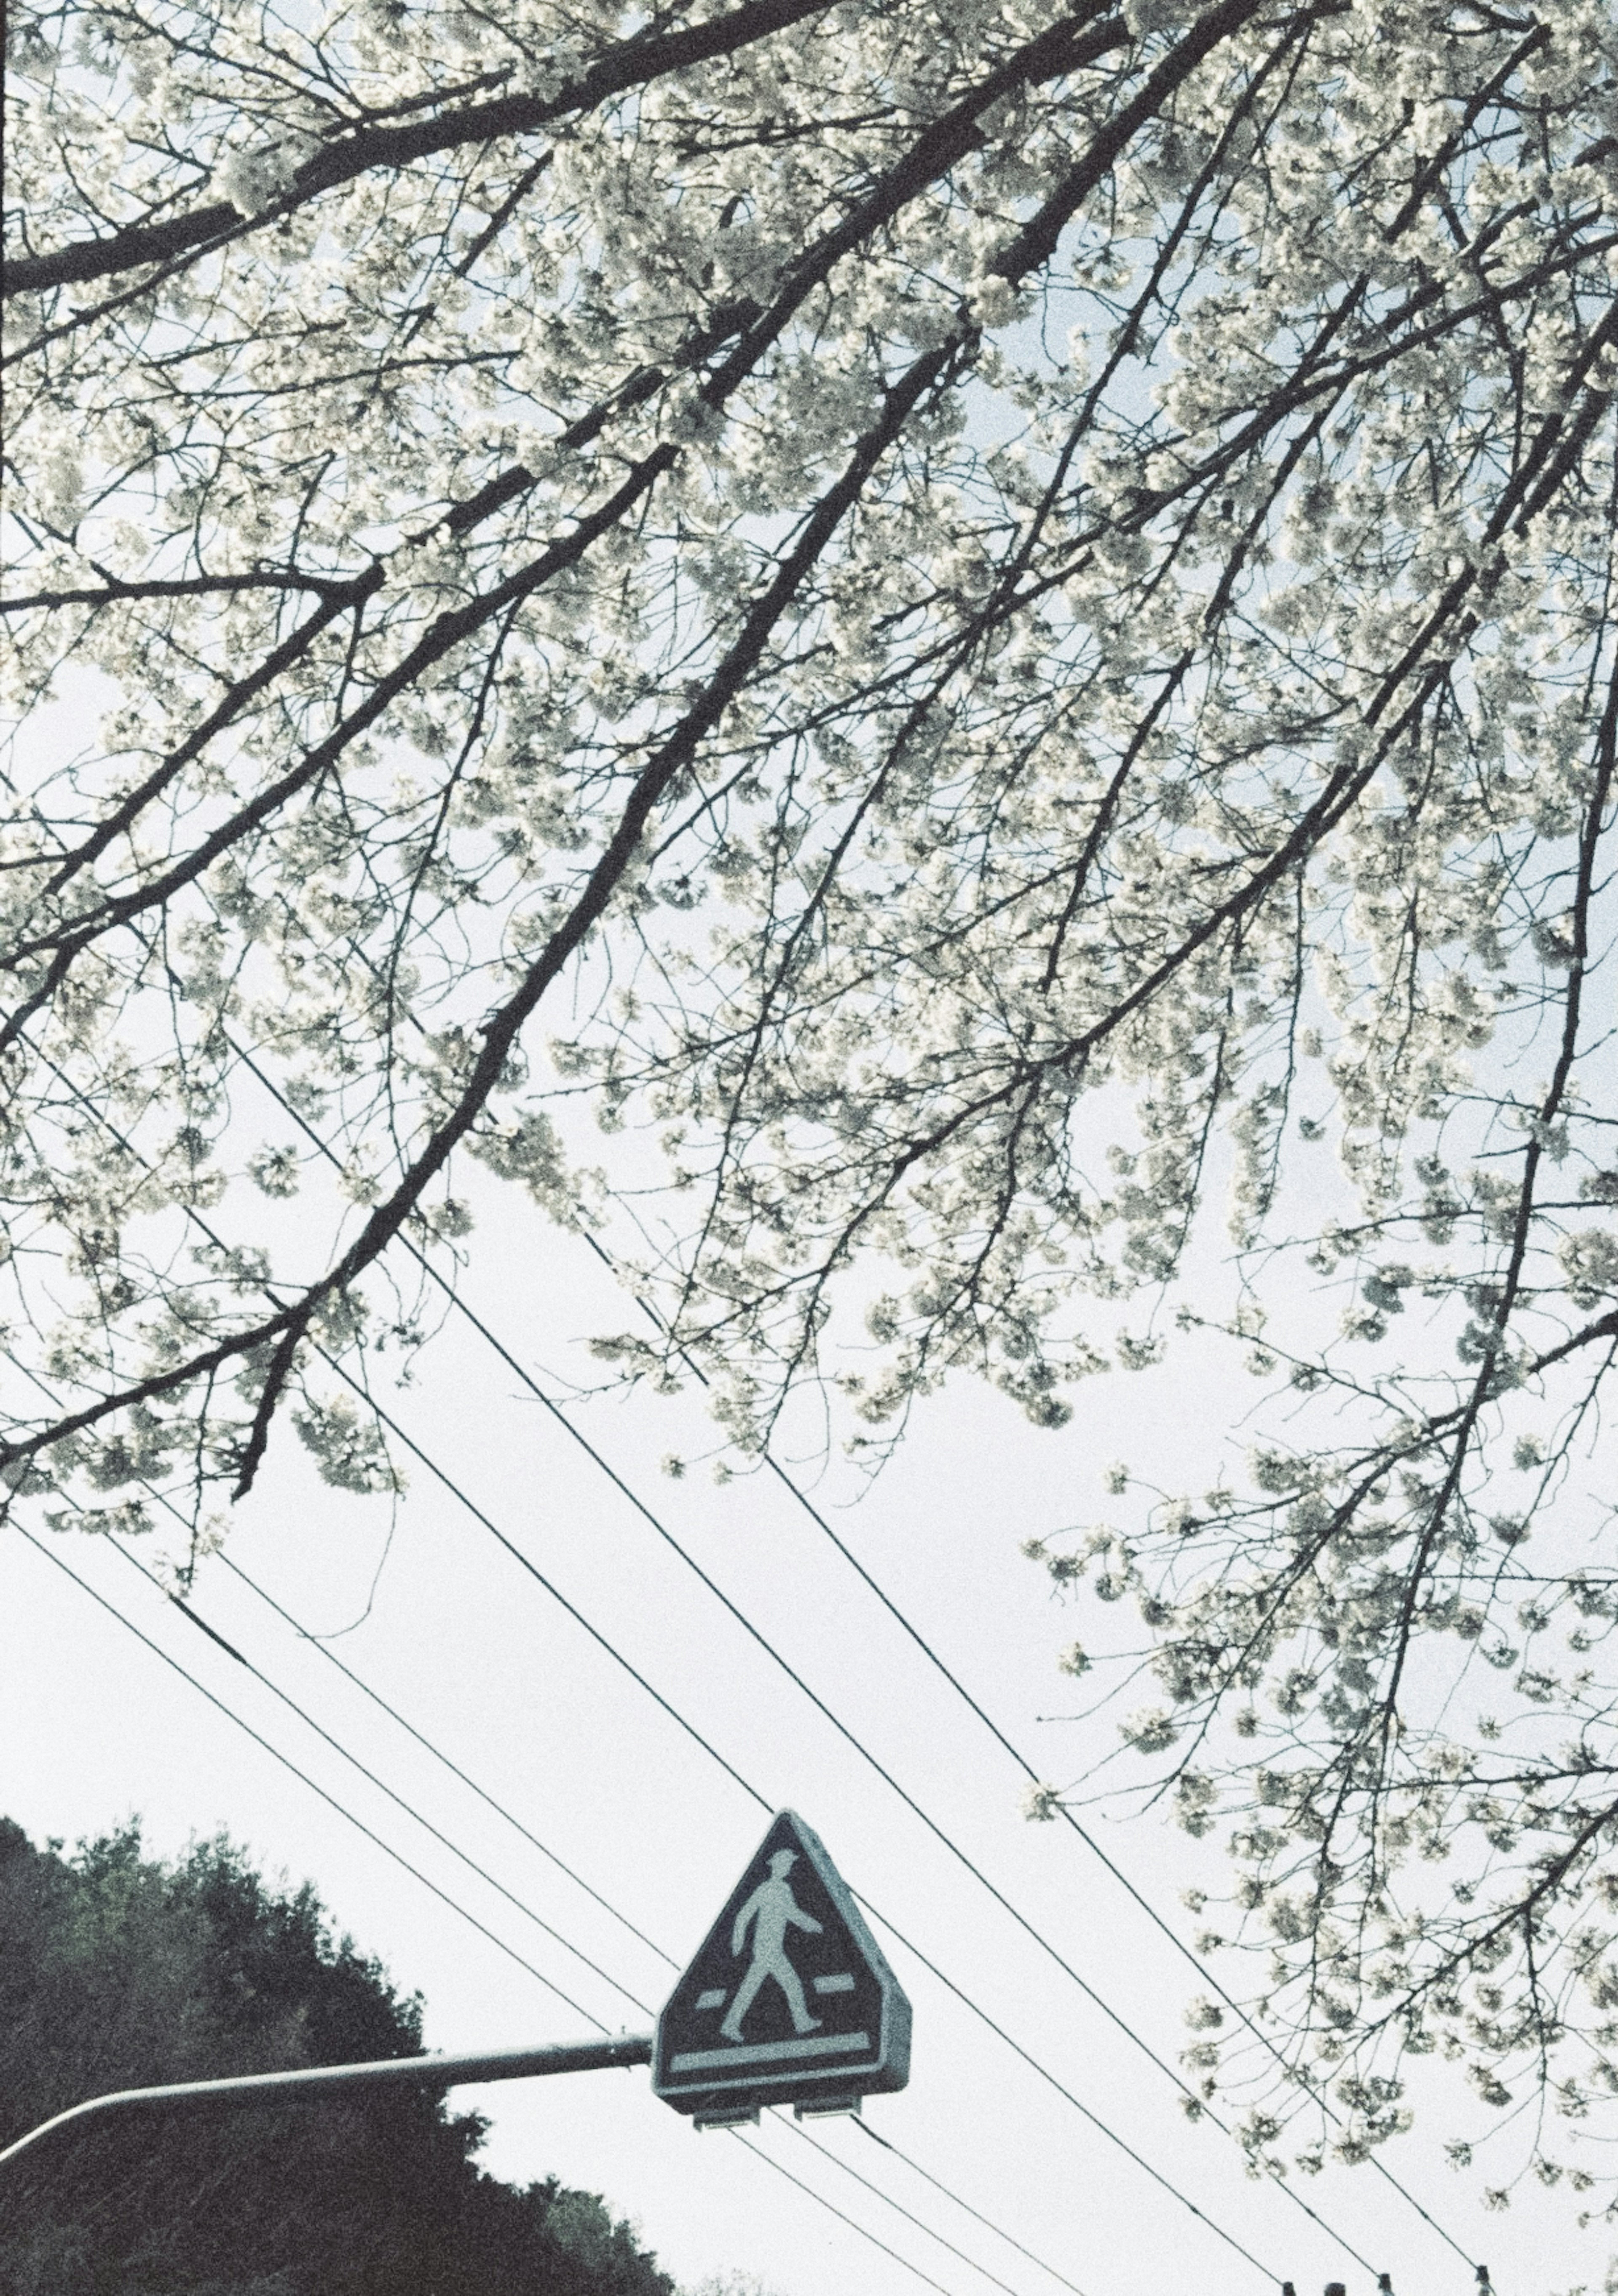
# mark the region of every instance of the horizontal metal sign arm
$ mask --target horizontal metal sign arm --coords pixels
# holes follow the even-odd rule
[[[444,2088],[459,2084],[650,2064],[653,2038],[648,2033],[541,2046],[456,2054],[439,2054],[185,2083],[119,2092],[86,2100],[38,2126],[0,2152],[0,2168],[64,2127],[132,2112],[194,2112],[242,2106],[282,2104],[405,2085]]]

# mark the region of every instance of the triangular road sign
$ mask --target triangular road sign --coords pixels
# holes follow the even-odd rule
[[[792,2102],[811,2110],[853,2104],[862,2094],[898,2090],[908,2080],[911,2006],[817,1834],[790,1810],[779,1813],[659,2017],[653,2070],[653,2090],[677,2110],[706,2120],[750,2117],[759,2105]]]

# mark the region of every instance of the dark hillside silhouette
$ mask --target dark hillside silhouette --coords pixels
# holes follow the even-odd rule
[[[401,2093],[351,2104],[240,2111],[214,2120],[148,2120],[67,2137],[8,2175],[0,2210],[0,2284],[9,2296],[674,2296],[673,2284],[598,2198],[546,2180],[519,2191],[482,2173],[473,2161],[484,2123],[426,2095]],[[13,1822],[0,1822],[0,2144],[84,2096],[132,2086],[413,2054],[421,2047],[421,1999],[397,1993],[376,1962],[332,1934],[312,1886],[279,1893],[223,1835],[168,1865],[144,1857],[136,1825],[62,1856],[59,1842],[38,1850]]]

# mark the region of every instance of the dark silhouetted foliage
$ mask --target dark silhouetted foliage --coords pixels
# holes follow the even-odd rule
[[[364,2103],[234,2111],[215,2120],[147,2118],[58,2139],[7,2173],[0,2206],[0,2284],[10,2296],[672,2296],[672,2283],[599,2199],[546,2180],[519,2190],[485,2175],[473,2160],[485,2124],[425,2095],[401,2092]],[[20,1826],[0,1818],[0,2145],[83,2097],[119,2088],[303,2065],[410,2054],[421,2048],[421,1997],[398,1996],[377,1963],[332,1935],[313,1887],[277,1892],[223,1835],[169,1866],[144,1857],[137,1825],[84,1846],[72,1857],[34,1847]]]

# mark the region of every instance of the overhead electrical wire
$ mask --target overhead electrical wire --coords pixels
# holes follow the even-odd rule
[[[533,1910],[518,1894],[508,1889],[438,1827],[424,1816],[401,1795],[392,1788],[311,1715],[238,1648],[227,1640],[205,1620],[193,1607],[163,1587],[158,1578],[143,1564],[138,1558],[118,1540],[111,1542],[114,1551],[143,1577],[153,1589],[174,1605],[192,1623],[246,1670],[257,1681],[373,1785],[448,1849],[481,1880],[559,1945],[580,1962],[645,2016],[654,2020],[657,2013],[653,2007],[578,1948]],[[991,2281],[993,2284],[1006,2292],[1006,2296],[1017,2296],[1017,2292],[955,2246],[878,2186],[873,2184],[826,2147],[817,2147],[840,2168],[922,2231],[926,2236],[936,2241],[951,2253]],[[628,1927],[633,1927],[609,1902],[592,1889],[590,1896]],[[388,1711],[415,1738],[427,1744],[417,1733],[389,1707]],[[325,1651],[324,1654],[355,1682],[358,1679],[332,1653]],[[266,1594],[260,1596],[292,1624],[288,1614]],[[679,1967],[673,1958],[654,1946],[651,1948],[673,1967]],[[524,1828],[521,1828],[527,1838],[544,1851],[545,1846]],[[644,1939],[644,1933],[635,1930],[635,1935],[643,1937],[643,1941],[650,1945],[652,1941]],[[808,2134],[801,2129],[793,2132],[801,2135]],[[986,2218],[979,2218],[987,2225],[990,2221]],[[999,2228],[991,2225],[990,2228],[998,2232]],[[465,1774],[458,1771],[456,1775],[464,1777]],[[929,2177],[928,2181],[937,2183],[936,2179]],[[547,1849],[546,1855],[553,1855]],[[559,1865],[561,1860],[553,1859]],[[255,1587],[254,1592],[262,1592]]]
[[[270,1609],[302,1640],[307,1643],[401,1728],[418,1744],[505,1820],[521,1835],[594,1900],[595,1904],[619,1922],[628,1931],[677,1972],[680,1964],[636,1925],[615,1906],[562,1860],[554,1852],[455,1762],[431,1740],[420,1731],[328,1647],[321,1637],[312,1634],[248,1573],[226,1554],[218,1556],[250,1590]],[[999,2226],[964,2200],[957,2192],[937,2177],[891,2141],[880,2136],[863,2120],[855,2122],[861,2134],[892,2154],[923,2179],[996,2236],[1064,2286],[1073,2292],[1073,2296],[1083,2296],[1072,2282]],[[209,1625],[193,1607],[168,1595],[188,1618],[232,1657],[249,1666],[249,1670],[324,1738],[351,1761],[355,1759],[337,1742],[283,1692],[259,1669],[245,1659],[242,1653]],[[607,1980],[648,2015],[653,2013],[612,1978]],[[143,1573],[161,1592],[168,1593],[151,1572]],[[931,2237],[938,2237],[922,2220],[912,2218]],[[374,1775],[356,1761],[355,1766],[374,1783]],[[163,1504],[183,1522],[169,1501],[162,1500]],[[397,1801],[401,1799],[383,1785],[382,1790]],[[837,2155],[827,2151],[827,2157],[844,2166]],[[891,2199],[879,2187],[872,2186],[881,2198]],[[118,1550],[131,1561],[137,1560],[120,1546]],[[898,2208],[899,2204],[890,2200],[890,2204]],[[481,1869],[473,1865],[472,1869],[480,1873]],[[502,1890],[502,1894],[508,1896],[512,1893]],[[418,1815],[411,1808],[410,1815]],[[908,2213],[900,2208],[900,2214]]]
[[[228,1554],[221,1550],[215,1558],[396,1724],[639,1942],[676,1971],[678,1964],[543,1841],[518,1817],[422,1732],[330,1648],[325,1639],[305,1628]]]
[[[1042,1784],[1041,1773],[988,1712],[767,1447],[760,1459],[953,1692],[1013,1760],[1031,1784]],[[1128,1876],[1071,1809],[1058,1802],[1055,1812],[1177,1952],[1233,2013],[1245,2031],[1263,2047],[1288,2079],[1298,2078],[1298,2071],[1204,1962]],[[1368,2161],[1383,2179],[1475,2274],[1480,2269],[1470,2253],[1373,2152]],[[584,1242],[620,1285],[624,1281],[616,1263],[592,1231],[580,1229]],[[1329,2120],[1341,2126],[1341,2118],[1325,2095],[1304,2077],[1302,2086]],[[666,1336],[666,1329],[642,1294],[631,1293],[645,1316]],[[683,1349],[680,1358],[704,1389],[710,1384],[701,1368]]]
[[[891,2140],[879,2134],[860,2118],[852,2123],[861,2135],[891,2153],[967,2214],[971,2215],[1072,2292],[1072,2296],[1083,2296],[1074,2284],[961,2199],[958,2194],[938,2179]]]
[[[400,1238],[421,1269],[663,1539],[873,1767],[1093,2002],[1224,2135],[1232,2134],[1223,2118],[1118,2016],[1112,2007],[979,1870],[855,1737],[713,1581],[412,1241]],[[970,1692],[767,1448],[762,1462],[1030,1783],[1041,1783],[1041,1774]],[[1058,1803],[1057,1812],[1069,1828],[1291,2080],[1301,2075],[1207,1964],[1186,1943],[1071,1810]],[[226,1031],[231,1051],[328,1163],[341,1169],[341,1160],[303,1113],[291,1103],[247,1049]],[[1383,2180],[1475,2275],[1479,2268],[1471,2254],[1374,2152],[1369,2162]],[[618,1283],[623,1281],[612,1258],[589,1228],[577,1231]],[[1326,2096],[1303,2074],[1301,2084],[1329,2120],[1341,2126],[1341,2117]],[[1294,2188],[1277,2175],[1275,2180],[1297,2207],[1328,2232],[1333,2231]],[[653,1326],[667,1336],[666,1328],[643,1294],[632,1294]],[[680,1357],[704,1389],[710,1382],[684,1349]],[[355,951],[375,973],[366,952]]]
[[[1082,1992],[1206,2120],[1228,2136],[1229,2126],[1088,1981],[879,1760],[727,1595],[582,1432],[413,1242],[401,1238],[409,1256],[656,1534],[849,1744],[975,1880]],[[339,1165],[335,1153],[267,1078],[248,1053],[232,1041],[238,1057],[329,1162]],[[1270,2180],[1290,2202],[1367,2270],[1376,2269],[1346,2236],[1330,2225],[1294,2186],[1278,2176]],[[337,1359],[320,1350],[327,1362],[402,1440],[411,1440]],[[411,1442],[430,1469],[434,1464]],[[609,1268],[612,1261],[595,1247]]]
[[[1019,2292],[952,2243],[890,2194],[866,2177],[829,2147],[817,2144],[799,2123],[779,2120],[779,2124],[814,2144],[817,2151],[860,2186],[1000,2291],[1004,2296],[1019,2296]]]
[[[407,1237],[401,1240],[419,1266],[461,1310],[545,1405],[557,1421],[592,1457],[598,1466],[687,1565],[842,1734],[977,1879],[1044,1946],[1046,1942],[937,1824],[929,1817],[808,1685],[667,1530],[537,1384],[519,1363],[464,1303]],[[642,1676],[502,1531],[439,1464],[391,1417],[347,1367],[316,1341],[310,1341],[315,1349],[384,1426],[417,1457],[472,1516],[614,1660],[663,1710],[765,1810],[774,1806]],[[895,1925],[862,1898],[869,1912],[969,2010],[1114,2145],[1122,2151],[1150,2177],[1266,2278],[1276,2279],[1244,2243],[1192,2201],[1095,2113],[1013,2038]],[[1045,1948],[1141,2049],[1183,2091],[1186,2086],[1114,2011],[1099,1998],[1052,1947]],[[241,1047],[233,1046],[238,1055],[331,1163],[338,1163],[333,1152],[284,1099]],[[1370,2271],[1376,2269],[1343,2234],[1335,2231],[1290,2185],[1278,2177],[1273,2180],[1281,2191],[1325,2233]],[[98,1121],[131,1153],[141,1154],[100,1110],[92,1110]],[[187,1215],[217,1247],[222,1242],[193,1207],[186,1206]],[[42,1056],[73,1095],[83,1103],[84,1096],[48,1056]]]
[[[373,1784],[431,1833],[490,1886],[527,1914],[558,1943],[575,1956],[648,2018],[656,2014],[646,2003],[642,2001],[629,1989],[582,1954],[563,1935],[529,1912],[527,1906],[502,1885],[491,1875],[457,1847],[459,1846],[419,1815],[415,1808],[356,1757],[225,1636],[215,1628],[192,1606],[173,1595],[172,1591],[162,1587],[161,1582],[116,1539],[111,1543],[126,1562],[131,1563],[144,1577],[154,1590],[179,1609],[192,1625],[199,1629],[234,1661],[246,1669],[267,1689]],[[677,1970],[680,1964],[643,1933],[609,1900],[595,1890],[515,1818],[511,1816],[510,1813],[506,1812],[489,1796],[450,1759],[384,1700],[373,1691],[341,1660],[317,1638],[310,1634],[266,1592],[256,1585],[239,1566],[232,1565],[234,1573],[270,1608],[303,1639],[312,1644],[321,1654],[353,1683],[373,1699],[382,1710],[386,1712],[399,1726],[503,1816],[529,1841],[581,1888],[586,1890],[594,1900],[653,1951]],[[861,2132],[896,2154],[894,2155],[902,2160],[927,2182],[949,2197],[964,2211],[1062,2285],[1074,2291],[1074,2296],[1083,2296],[1066,2277],[984,2215],[966,2202],[917,2162],[914,2161],[897,2146],[876,2136],[875,2133],[860,2121]],[[988,2270],[941,2236],[921,2218],[916,2218],[899,2202],[883,2192],[880,2187],[870,2184],[868,2179],[861,2178],[858,2173],[843,2162],[828,2147],[816,2143],[806,2131],[794,2127],[793,2133],[802,2136],[844,2171],[857,2179],[928,2236],[1004,2290],[1007,2285],[994,2275]],[[121,1623],[127,1624],[144,1642],[147,1638],[119,1612],[114,1605],[107,1603],[104,1597],[96,1597]],[[459,1902],[443,1892],[438,1892],[456,1911],[462,1913],[464,1918],[472,1919]],[[217,1698],[211,1701],[245,1729],[249,1726],[241,1722],[241,1718]],[[337,1803],[333,1797],[326,1797],[341,1815],[349,1817],[351,1823],[359,1824],[346,1806]],[[184,1518],[180,1516],[170,1500],[155,1493],[160,1503],[183,1523]],[[202,1688],[177,1661],[168,1660],[195,1687]],[[389,1849],[389,1845],[382,1841],[380,1837],[368,1833],[363,1826],[359,1827],[367,1836],[384,1849]],[[312,1781],[307,1780],[305,1775],[293,1765],[286,1764],[302,1781],[312,1784]],[[570,2000],[568,2005],[577,2008],[579,2013],[587,2016],[589,2014]],[[258,1741],[272,1751],[277,1751],[269,1745],[269,1742],[260,1738]],[[598,2030],[606,2030],[599,2025],[598,2021],[588,2019],[591,2022],[596,2022]],[[406,1868],[415,1874],[417,1870],[413,1867]],[[482,1925],[474,1922],[474,1926],[482,1929]],[[1008,2292],[1008,2296],[1015,2296],[1015,2292]],[[523,1964],[531,1972],[531,1964]],[[77,1575],[68,1570],[70,1578]],[[491,1935],[487,1930],[482,1931],[485,1935]],[[209,1695],[211,1698],[211,1693],[203,1691],[204,1695]],[[31,1541],[36,1546],[40,1544],[37,1540]],[[258,1734],[251,1732],[248,1733],[257,1737]],[[560,1990],[553,1986],[553,1992]],[[159,1646],[148,1644],[155,1649]],[[542,1981],[549,1983],[548,1980],[542,1980]],[[83,1586],[86,1582],[77,1581]],[[565,1995],[559,1997],[567,1999]]]
[[[656,2012],[533,1910],[522,1897],[508,1889],[383,1780],[240,1651],[210,1627],[190,1604],[167,1588],[127,1546],[114,1539],[113,1550],[196,1627],[224,1650],[257,1681],[374,1786],[514,1908],[644,2015],[653,2017]]]
[[[597,2031],[605,2034],[610,2029],[571,1998],[449,1894],[437,1885],[282,1751],[164,1650],[94,1587],[20,1523],[14,1526],[17,1532],[139,1641],[283,1767],[306,1785],[393,1861],[557,1997]],[[742,2137],[745,2149],[913,2276],[942,2296],[951,2295],[939,2282],[799,2177],[760,2145]],[[189,1615],[208,1636],[274,1690],[274,1686],[220,1636],[198,1618]],[[930,2234],[971,2267],[1002,2287],[1006,2285],[938,2234]],[[817,2151],[839,2166],[843,2165],[828,2148],[815,2142],[806,2131],[797,2130]],[[889,2201],[900,2215],[910,2217],[899,2202]],[[622,1987],[609,1980],[625,1997],[633,1998]],[[930,2229],[912,2216],[908,2218],[924,2231]],[[885,2198],[875,2185],[870,2187],[879,2197]],[[740,2137],[734,2129],[726,2133]]]
[[[949,2294],[920,2267],[891,2248],[876,2235],[850,2218],[765,2151],[763,2146],[735,2128],[728,2132],[746,2151],[761,2160],[812,2199],[898,2262],[907,2270],[944,2296]]]
[[[463,1313],[634,1509],[711,1595],[850,1746],[973,1879],[1102,2013],[1107,2017],[1184,2096],[1192,2100],[1219,2128],[1223,2126],[1187,2082],[1138,2035],[1032,1922],[1029,1920],[819,1694],[609,1463],[595,1446],[525,1371],[477,1315],[462,1302]]]
[[[202,1696],[280,1764],[438,1898],[475,1926],[482,1935],[601,2034],[610,2030],[525,1957],[432,1881],[343,1804],[209,1689],[47,1546],[18,1522],[15,1530]],[[205,1627],[204,1631],[242,1663],[246,1663],[222,1638]]]
[[[417,1265],[669,1547],[909,1808],[1086,1995],[1221,2134],[1232,2135],[1228,2123],[1112,2007],[1002,1893],[856,1737],[714,1581],[407,1235],[400,1239]],[[1040,1773],[971,1693],[768,1449],[761,1460],[956,1694],[1032,1784],[1040,1784]],[[1291,2080],[1300,2075],[1211,1970],[1196,1956],[1071,1810],[1056,1805],[1063,1821]],[[226,1032],[231,1050],[328,1163],[340,1169],[341,1161],[301,1111],[293,1107],[246,1048]],[[1369,2162],[1390,2188],[1475,2273],[1479,2267],[1471,2255],[1373,2152]],[[1272,2177],[1295,2206],[1345,2246],[1350,2244],[1279,2175]],[[587,1226],[577,1232],[617,1283],[623,1280],[611,1255]],[[1341,2116],[1306,2075],[1302,2085],[1330,2121],[1341,2125]],[[666,1330],[644,1295],[634,1293],[642,1311],[661,1332]],[[704,1389],[710,1382],[683,1349],[680,1357]],[[1349,2251],[1367,2269],[1376,2269],[1351,2246]]]

